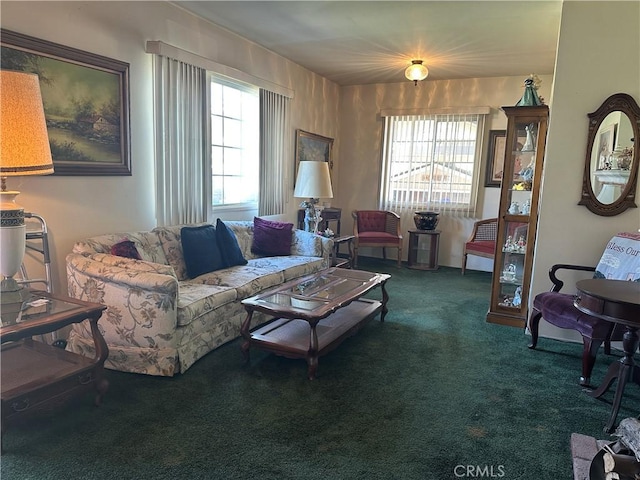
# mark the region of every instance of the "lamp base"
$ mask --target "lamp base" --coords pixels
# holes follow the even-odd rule
[[[19,292],[24,289],[12,278],[20,269],[23,261],[26,245],[26,233],[23,208],[15,203],[15,197],[20,193],[16,191],[1,191],[0,196],[0,277],[0,292],[1,296],[0,303],[3,305],[20,301]]]
[[[304,218],[305,226],[305,231],[310,232],[314,232],[316,224],[316,212],[314,203],[312,198],[307,202],[307,206],[305,209],[305,220]]]
[[[29,295],[28,289],[21,285],[14,279],[11,277],[5,277],[0,283],[0,304],[3,306],[16,303],[21,303],[28,299]]]

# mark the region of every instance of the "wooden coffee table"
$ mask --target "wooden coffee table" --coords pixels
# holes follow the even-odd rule
[[[106,306],[33,290],[25,303],[4,304],[0,313],[0,338],[2,345],[0,356],[1,366],[1,404],[2,432],[12,423],[37,411],[48,410],[81,393],[94,388],[97,392],[94,403],[99,404],[108,387],[108,382],[103,377],[103,365],[108,355],[108,348],[97,326],[97,322]],[[89,319],[96,350],[95,358],[91,359],[35,340],[31,337],[56,331],[73,323],[78,323]]]
[[[305,358],[308,364],[308,379],[315,379],[319,357],[334,349],[347,337],[353,335],[370,320],[381,312],[380,321],[384,321],[387,311],[388,295],[384,286],[391,275],[355,270],[331,268],[325,271],[290,281],[241,302],[248,313],[240,331],[244,340],[241,349],[247,363],[250,359],[249,350],[252,346],[289,358]],[[255,312],[260,312],[274,318],[269,323],[251,331],[251,322]],[[382,301],[362,298],[367,292],[381,286]]]

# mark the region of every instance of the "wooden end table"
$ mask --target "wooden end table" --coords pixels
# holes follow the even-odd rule
[[[353,241],[355,237],[352,235],[333,237],[334,245],[334,250],[332,253],[332,265],[330,265],[334,267],[347,268],[353,268]],[[347,245],[348,253],[348,258],[338,257],[340,247],[343,243]]]
[[[409,230],[409,237],[408,268],[412,269],[427,270],[437,270],[439,266],[438,261],[440,230]]]
[[[380,322],[384,321],[387,310],[388,295],[384,286],[391,275],[347,269],[331,268],[322,272],[296,279],[242,301],[248,314],[240,330],[244,340],[241,349],[247,363],[250,359],[248,350],[253,346],[289,358],[302,358],[308,361],[308,377],[311,381],[316,375],[319,357],[334,349],[347,337],[353,335],[370,320],[381,312]],[[255,311],[271,316],[273,320],[251,332],[251,321]],[[376,287],[382,287],[382,301],[361,297]]]
[[[578,281],[576,285],[578,292],[574,304],[577,309],[585,313],[625,327],[625,332],[623,338],[623,346],[624,356],[617,362],[611,364],[600,386],[589,394],[595,398],[600,398],[617,378],[617,383],[610,418],[604,428],[604,433],[613,433],[624,390],[628,381],[632,381],[640,385],[640,370],[634,361],[634,354],[639,345],[638,331],[640,331],[640,283],[636,282],[598,278]]]
[[[28,299],[24,303],[2,305],[0,332],[1,349],[0,360],[1,431],[22,418],[52,406],[56,406],[73,397],[92,389],[98,390],[94,404],[99,405],[108,388],[108,381],[103,378],[103,365],[108,356],[108,347],[98,328],[97,322],[106,306],[39,291],[30,291]],[[82,322],[89,319],[96,351],[95,358],[91,359],[35,340],[30,337],[53,332],[74,323]]]

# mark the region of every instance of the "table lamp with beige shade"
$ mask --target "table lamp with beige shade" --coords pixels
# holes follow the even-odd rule
[[[0,195],[0,273],[2,277],[0,284],[0,302],[4,308],[9,304],[24,301],[24,289],[13,277],[21,267],[25,252],[26,238],[24,209],[15,202],[18,191],[7,191],[6,182],[8,176],[44,175],[53,173],[53,166],[38,76],[29,73],[5,70],[0,70],[0,176],[1,180]]]
[[[320,210],[317,206],[320,198],[332,198],[333,194],[329,170],[329,165],[327,162],[313,161],[301,161],[298,167],[298,171],[294,193],[294,197],[299,198],[309,198],[301,206],[305,206],[305,226],[307,231],[318,233],[318,226],[322,219],[320,215]]]

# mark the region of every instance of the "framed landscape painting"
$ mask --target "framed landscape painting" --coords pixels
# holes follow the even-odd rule
[[[41,89],[55,175],[131,175],[129,143],[129,64],[90,53],[2,29],[0,33],[0,68],[4,70],[24,71],[38,75]]]
[[[333,139],[314,134],[301,130],[296,130],[296,171],[299,161],[324,161],[329,163],[329,169],[333,168],[332,153]]]
[[[490,130],[489,144],[487,156],[487,162],[485,184],[486,187],[500,187],[503,171],[506,140],[506,130]]]

